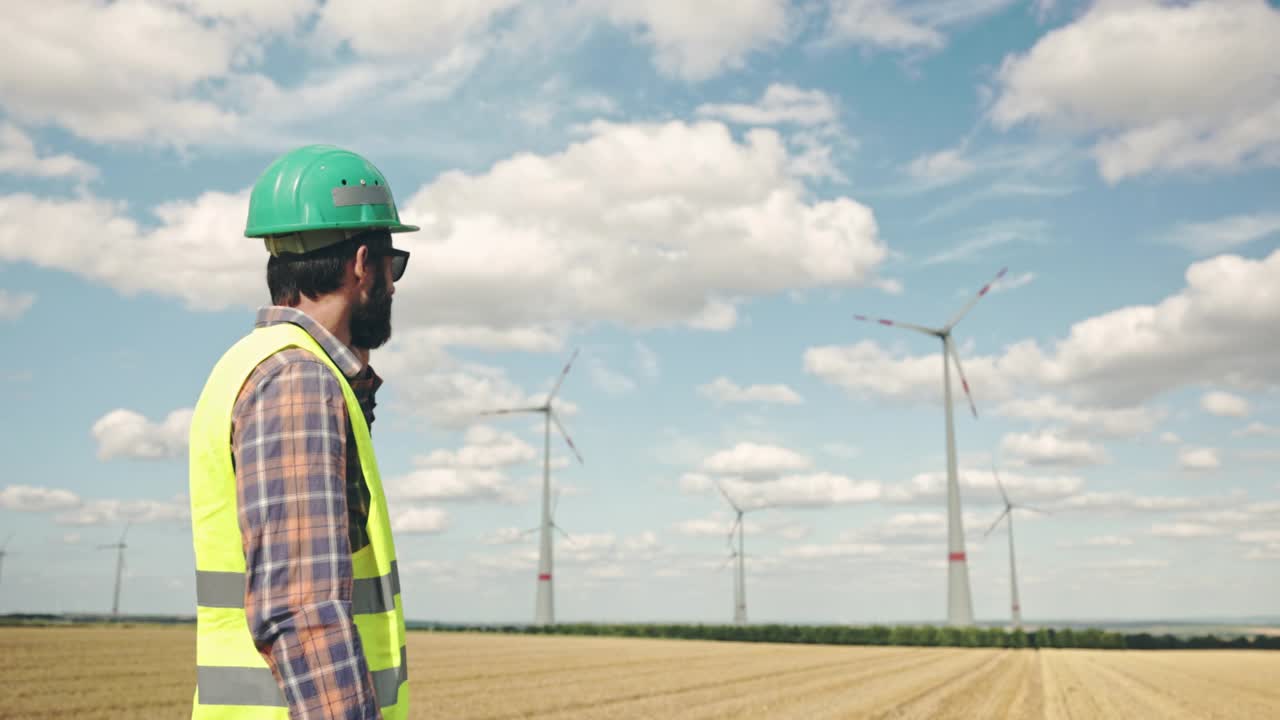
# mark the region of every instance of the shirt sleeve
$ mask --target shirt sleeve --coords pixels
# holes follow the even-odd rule
[[[371,678],[352,615],[352,581],[346,493],[347,410],[338,382],[328,367],[313,359],[287,359],[287,350],[258,368],[235,408],[232,443],[238,491],[238,510],[247,568],[245,607],[251,636],[282,688],[292,717],[310,720],[359,720],[380,718]]]

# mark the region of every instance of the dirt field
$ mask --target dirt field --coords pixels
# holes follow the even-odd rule
[[[1280,652],[1238,651],[1122,652],[1118,651],[825,647],[670,641],[411,633],[409,651],[414,716],[426,718],[1087,718],[1280,718]],[[194,633],[190,627],[39,629],[0,628],[0,718],[188,718],[194,680]]]

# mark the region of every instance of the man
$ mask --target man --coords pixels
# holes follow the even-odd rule
[[[321,720],[409,717],[405,630],[394,544],[384,495],[369,434],[380,379],[368,364],[368,353],[390,339],[393,287],[406,268],[409,253],[392,247],[392,233],[419,230],[401,222],[385,177],[365,158],[332,146],[307,146],[282,155],[263,172],[251,192],[245,236],[262,238],[269,253],[266,276],[272,304],[259,310],[254,330],[229,349],[214,367],[195,408],[190,435],[190,490],[197,579],[197,682],[192,719],[244,720],[266,718]]]

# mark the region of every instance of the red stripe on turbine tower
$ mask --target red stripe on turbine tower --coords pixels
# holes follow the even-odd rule
[[[966,554],[963,552],[953,552],[949,554],[949,562],[966,562]]]
[[[539,574],[538,578],[540,582],[541,581],[550,581],[552,577],[551,574]]]

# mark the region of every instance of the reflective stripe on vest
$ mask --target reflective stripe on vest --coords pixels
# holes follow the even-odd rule
[[[212,608],[243,608],[246,584],[245,572],[196,571],[196,605]],[[394,596],[400,593],[398,562],[392,561],[390,573],[378,577],[353,579],[352,612],[356,615],[394,611]]]
[[[197,671],[197,681],[200,703],[204,705],[255,705],[284,708],[286,703],[274,676],[269,669],[257,668],[198,666]],[[401,661],[399,666],[371,672],[372,682],[380,705],[394,704],[399,694],[400,686],[407,681],[407,650],[401,647]]]
[[[363,413],[349,383],[319,345],[301,328],[290,323],[255,329],[226,352],[211,372],[193,414],[189,441],[190,491],[197,588],[197,686],[193,702],[192,720],[288,720],[285,695],[264,658],[255,647],[244,608],[246,568],[237,510],[238,500],[230,447],[232,408],[244,382],[261,361],[282,350],[295,346],[316,355],[335,375],[341,387],[369,497],[368,531],[370,544],[351,555],[353,578],[351,611],[384,720],[404,720],[409,714],[406,636],[394,542],[380,475]]]

